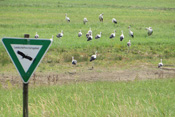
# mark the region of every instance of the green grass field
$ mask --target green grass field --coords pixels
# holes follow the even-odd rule
[[[45,58],[50,61],[54,63],[62,63],[70,61],[72,55],[80,62],[86,62],[93,53],[98,49],[99,56],[99,61],[111,60],[111,63],[122,60],[125,62],[125,58],[130,61],[135,60],[142,60],[146,62],[150,62],[149,59],[153,62],[151,64],[157,65],[162,57],[164,62],[169,62],[166,64],[173,64],[172,60],[175,56],[175,51],[174,47],[175,43],[174,39],[175,37],[174,32],[175,34],[175,10],[174,5],[175,3],[171,0],[166,1],[161,0],[149,1],[138,1],[140,0],[128,1],[119,0],[117,1],[109,0],[108,2],[104,1],[67,1],[41,1],[1,1],[0,20],[0,38],[7,37],[23,37],[25,33],[29,33],[32,39],[37,31],[41,38],[51,38],[54,34],[54,41],[48,53],[50,53]],[[100,40],[92,40],[91,42],[87,42],[85,36],[85,35],[91,26],[93,33],[93,38],[102,31],[102,36]],[[131,30],[135,33],[135,38],[131,40],[132,46],[129,54],[127,53],[128,49],[126,45],[129,39],[128,30],[129,25],[131,26]],[[1,65],[8,64],[10,60],[1,44],[0,46],[1,56],[6,55],[0,58]],[[151,26],[153,29],[153,35],[148,38],[145,28]],[[104,13],[104,22],[100,24],[98,17],[100,13]],[[110,40],[109,38],[110,34],[115,30],[113,29],[117,30],[115,39]],[[124,32],[125,38],[123,42],[118,41],[121,34],[121,30],[125,31]],[[56,36],[62,29],[64,32],[63,38],[59,40]],[[65,20],[65,13],[67,13],[71,20],[68,24]],[[117,25],[113,25],[112,20],[113,16],[117,19],[118,23]],[[82,37],[78,39],[78,32],[80,28],[83,33]],[[85,25],[83,23],[83,18],[86,16],[89,22]],[[47,61],[44,62],[47,64]]]
[[[25,34],[30,34],[30,38],[34,38],[36,32],[39,34],[41,39],[50,39],[54,35],[53,43],[43,60],[36,71],[36,72],[41,71],[45,73],[50,72],[64,73],[66,69],[71,69],[71,58],[73,55],[78,62],[77,68],[88,67],[90,57],[97,50],[99,54],[94,66],[105,69],[107,67],[115,67],[119,66],[124,69],[132,64],[133,67],[141,64],[155,66],[155,68],[162,58],[164,65],[175,65],[175,4],[174,0],[134,0],[130,1],[126,0],[87,0],[89,1],[83,0],[29,0],[0,0],[0,39],[4,37],[18,37],[23,38]],[[174,98],[175,94],[174,89],[175,80],[173,79],[165,79],[129,82],[102,82],[84,83],[55,86],[38,87],[29,89],[29,116],[116,116],[175,116],[174,112],[175,108]],[[0,117],[13,116],[22,116],[22,89],[12,87],[15,89],[3,89],[0,82]],[[0,74],[13,73],[17,73],[11,61],[1,42],[0,43]],[[93,32],[93,41],[88,42],[85,36],[90,27]],[[128,26],[130,26],[135,35],[134,39],[131,39],[128,34],[129,34]],[[153,27],[153,35],[148,37],[146,27]],[[104,13],[104,22],[100,24],[98,17],[102,13]],[[62,29],[64,32],[64,36],[60,39],[56,38],[56,35],[61,32]],[[113,39],[109,39],[110,34],[116,29],[116,37]],[[94,37],[102,31],[102,37],[98,40],[94,40]],[[126,44],[130,38],[132,44],[129,52]],[[65,12],[72,21],[68,24],[65,20]],[[125,37],[121,43],[119,40],[122,31],[123,29]],[[117,19],[118,23],[116,26],[111,22],[113,17]],[[83,21],[84,16],[88,19],[88,23],[84,26]],[[78,33],[81,28],[83,36],[78,39]],[[8,84],[10,88],[12,84]]]
[[[93,116],[99,116],[97,117],[106,116],[166,116],[175,116],[175,104],[174,106],[175,98],[174,99],[175,93],[174,91],[175,87],[175,79],[159,79],[157,80],[136,81],[130,82],[103,82],[83,83],[71,84],[67,85],[44,87],[36,87],[34,88],[30,87],[29,92],[29,116],[36,117],[51,116],[49,117],[62,116],[77,116],[81,117],[88,116],[86,117]],[[1,104],[0,113],[1,117],[13,116],[16,117],[22,116],[22,89],[10,89],[5,90],[0,88],[0,106]]]

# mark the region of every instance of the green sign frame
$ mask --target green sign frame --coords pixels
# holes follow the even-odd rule
[[[53,40],[51,39],[38,39],[22,38],[2,38],[2,42],[4,46],[12,61],[20,75],[24,83],[28,83],[30,78],[38,66],[44,56],[48,50],[51,45]],[[39,51],[35,58],[33,60],[29,68],[26,73],[22,66],[12,47],[11,45],[13,44],[22,45],[27,45],[31,46],[29,45],[36,46],[34,45],[38,46],[36,45],[42,46]]]

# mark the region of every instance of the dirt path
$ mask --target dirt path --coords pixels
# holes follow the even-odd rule
[[[120,70],[113,68],[105,68],[107,69],[101,68],[96,68],[91,70],[89,69],[84,69],[76,68],[76,70],[65,71],[64,73],[48,72],[49,73],[40,72],[36,72],[31,78],[29,83],[33,86],[34,85],[50,85],[61,84],[79,82],[85,82],[104,81],[125,81],[140,80],[147,79],[166,78],[175,78],[175,68],[161,68],[163,69],[154,68],[146,66],[136,66],[138,67],[133,67],[128,69]],[[18,86],[22,86],[22,81],[18,73],[1,73],[0,76],[0,81],[1,87]]]

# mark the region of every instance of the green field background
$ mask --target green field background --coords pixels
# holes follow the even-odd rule
[[[21,1],[19,0],[15,1],[11,0],[4,1],[2,0],[0,6],[1,4],[0,13],[0,38],[7,37],[24,37],[24,34],[30,34],[30,38],[34,38],[36,31],[40,36],[40,38],[51,38],[54,34],[54,41],[49,52],[51,53],[48,59],[55,63],[59,63],[71,61],[71,56],[75,56],[78,61],[86,62],[91,55],[97,50],[100,55],[99,60],[106,60],[111,59],[111,63],[115,63],[117,59],[122,60],[126,58],[130,60],[143,60],[148,63],[147,59],[154,59],[155,63],[151,62],[154,64],[158,62],[162,58],[171,59],[175,57],[175,51],[174,47],[175,43],[174,39],[175,37],[175,11],[174,4],[173,0],[156,0],[152,1],[150,0],[146,1],[138,0],[129,1],[121,0],[113,0],[105,1],[101,0],[93,1],[82,1],[76,0],[72,1],[66,0],[59,1],[55,0],[49,1],[46,0],[42,1]],[[102,37],[98,40],[93,39],[91,42],[87,42],[85,35],[90,28],[92,29],[93,33],[93,38],[102,31]],[[147,27],[152,27],[154,32],[152,36],[148,37],[145,28]],[[131,52],[128,55],[127,51],[128,49],[126,45],[129,39],[131,39],[132,46]],[[130,38],[128,34],[129,33],[128,28],[129,24],[131,26],[131,30],[134,32],[135,38],[133,39]],[[8,64],[9,60],[7,56],[0,58],[1,63]],[[100,13],[104,13],[104,22],[100,24],[98,17]],[[124,41],[120,42],[119,38],[121,34],[121,30],[123,29],[125,37]],[[56,38],[56,35],[61,32],[62,29],[64,32],[64,36],[60,39]],[[116,30],[116,37],[110,40],[109,37],[114,30]],[[68,24],[65,20],[65,13],[67,13],[71,20]],[[5,52],[1,43],[0,47],[1,53],[1,57]],[[77,36],[80,29],[82,30],[83,36],[80,38]],[[83,23],[83,19],[85,16],[88,20],[88,22],[85,26]],[[117,19],[118,24],[114,25],[112,22],[113,17]],[[165,60],[169,62],[168,64],[172,64],[172,60]],[[83,54],[84,58],[81,58]]]
[[[149,65],[156,67],[162,58],[165,65],[175,65],[175,0],[86,0],[14,0],[0,0],[0,39],[4,37],[16,37],[23,38],[25,34],[30,34],[30,38],[34,38],[37,31],[41,39],[49,39],[54,36],[52,45],[37,70],[44,73],[54,72],[59,73],[63,73],[68,69],[72,69],[71,64],[71,58],[73,55],[78,62],[77,69],[88,66],[91,55],[98,51],[97,59],[94,66],[102,68],[118,66],[124,69],[129,66]],[[80,117],[107,116],[111,117],[116,116],[175,116],[175,86],[174,78],[170,79],[148,80],[144,81],[122,82],[102,82],[84,83],[56,86],[37,87],[29,89],[29,116],[35,117],[52,116],[50,117],[61,116],[76,116]],[[7,81],[7,89],[2,88],[0,83],[0,117],[12,116],[17,117],[22,116],[22,90],[18,87],[14,87]],[[2,43],[0,42],[0,74],[11,73],[17,73]],[[88,43],[85,35],[90,28],[93,30],[93,40]],[[146,27],[153,27],[153,34],[150,36],[147,35]],[[128,34],[129,34],[128,26],[130,25],[135,37],[131,39]],[[104,23],[99,22],[98,16],[104,12]],[[63,29],[64,35],[60,40],[56,36]],[[114,32],[116,29],[116,37],[113,39],[109,39],[110,34]],[[102,36],[99,40],[95,40],[95,36],[102,31]],[[124,40],[120,42],[120,37],[122,29],[125,36]],[[131,47],[129,53],[126,43],[131,40]],[[67,13],[71,23],[65,21],[65,13]],[[83,21],[84,16],[88,19],[88,23],[84,26]],[[112,22],[112,18],[116,18],[118,23],[115,26]],[[78,39],[78,33],[81,28],[83,36]]]
[[[111,63],[117,63],[115,61],[129,59],[129,61],[136,60],[148,62],[152,64],[157,64],[161,57],[166,59],[167,64],[172,64],[172,58],[174,59],[175,55],[175,51],[174,47],[175,43],[174,39],[175,37],[175,9],[173,0],[169,0],[163,1],[164,0],[144,1],[140,0],[128,1],[123,0],[95,1],[71,1],[65,0],[59,1],[55,0],[49,1],[46,0],[42,1],[22,1],[18,0],[16,1],[11,0],[4,1],[2,0],[0,6],[0,38],[7,37],[18,37],[23,38],[25,34],[30,34],[30,38],[34,38],[36,31],[40,36],[40,38],[49,39],[54,35],[54,41],[49,52],[49,56],[46,56],[47,60],[51,61],[54,63],[62,63],[71,61],[71,56],[74,56],[80,62],[87,62],[90,56],[98,49],[99,56],[99,61],[111,60]],[[85,35],[90,28],[93,30],[93,38],[102,31],[102,37],[98,40],[93,39],[91,42],[87,42]],[[6,55],[0,58],[2,65],[10,63],[10,61],[1,43],[0,46],[1,56]],[[153,35],[148,38],[145,28],[149,26],[153,28]],[[128,28],[129,24],[131,26],[131,30],[134,32],[135,38],[131,39],[128,34],[129,33]],[[132,45],[130,53],[127,53],[128,49],[126,44],[130,38]],[[100,24],[98,17],[100,13],[104,13],[104,22]],[[119,39],[122,29],[124,32],[125,38],[121,43]],[[56,35],[61,32],[62,29],[64,32],[64,36],[60,39],[56,38]],[[110,40],[109,36],[116,29],[116,37]],[[65,20],[65,13],[67,13],[71,20],[68,24]],[[83,36],[78,39],[78,32],[81,28]],[[84,16],[88,19],[88,23],[84,26],[83,21]],[[117,19],[118,24],[114,25],[112,22],[113,17]]]

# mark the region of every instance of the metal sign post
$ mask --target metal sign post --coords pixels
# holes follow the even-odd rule
[[[28,83],[25,84],[23,81],[23,117],[28,117]],[[29,38],[30,35],[29,34],[25,34],[24,37],[25,38]]]
[[[23,117],[28,117],[28,82],[27,84],[23,83]]]

